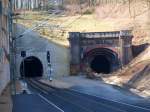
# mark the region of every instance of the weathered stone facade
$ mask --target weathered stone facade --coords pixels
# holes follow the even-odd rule
[[[9,61],[8,57],[9,51],[9,35],[8,20],[8,0],[0,0],[1,7],[0,11],[1,9],[0,14],[0,95],[2,91],[6,86],[10,80],[9,65]]]
[[[128,64],[131,61],[132,57],[131,45],[132,45],[132,37],[131,31],[125,30],[124,31],[106,32],[89,32],[85,33],[75,32],[70,32],[69,37],[70,42],[71,62],[71,74],[77,74],[81,72],[86,74],[88,73],[97,72],[95,71],[96,69],[98,73],[110,73],[120,68],[120,66]],[[96,67],[95,70],[91,69],[95,67]],[[103,69],[106,69],[106,71],[103,71]],[[107,67],[106,64],[106,63],[108,63]],[[101,68],[100,67],[98,68],[98,66],[101,66]],[[102,69],[100,72],[99,68],[100,69]],[[94,63],[96,64],[98,65],[94,65]],[[98,62],[99,60],[99,64]]]

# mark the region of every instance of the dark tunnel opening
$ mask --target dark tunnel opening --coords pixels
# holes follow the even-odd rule
[[[42,77],[43,71],[43,67],[41,62],[38,58],[31,56],[32,57],[25,58],[22,62],[20,66],[20,72],[22,77],[32,78],[37,77]]]
[[[96,55],[92,61],[91,60],[90,66],[93,71],[97,73],[101,73],[108,74],[111,72],[111,62],[109,62],[108,58],[104,55],[97,55],[97,57]]]
[[[110,49],[104,48],[97,48],[90,50],[84,54],[83,59],[82,57],[83,61],[84,65],[85,63],[85,67],[91,67],[89,68],[93,71],[92,72],[98,73],[109,74],[115,71],[119,68],[119,61],[118,54],[114,51]],[[83,72],[85,69],[85,71],[89,69],[83,68]],[[89,72],[88,70],[87,72]]]

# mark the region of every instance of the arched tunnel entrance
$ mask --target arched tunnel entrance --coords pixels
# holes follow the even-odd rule
[[[21,77],[33,78],[34,77],[41,77],[43,73],[43,66],[40,60],[37,58],[33,56],[29,57],[28,57],[24,59],[21,63],[20,67],[20,71]]]
[[[90,66],[93,71],[97,73],[103,73],[107,74],[111,72],[111,64],[107,58],[106,56],[102,55],[97,55],[97,57],[96,55],[92,61],[91,60]]]
[[[84,57],[84,63],[86,63],[86,67],[88,66],[93,71],[91,72],[99,73],[108,74],[114,71],[119,68],[119,63],[118,54],[115,52],[109,49],[105,48],[97,48],[95,49],[94,49],[86,53]]]

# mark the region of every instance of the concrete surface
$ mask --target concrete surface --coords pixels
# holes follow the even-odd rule
[[[19,95],[13,96],[13,103],[14,107],[13,105],[13,111],[11,112],[62,112],[59,110],[55,107],[44,100],[38,95],[34,94],[29,94],[31,95],[27,94],[21,94]]]
[[[70,77],[65,77],[57,79],[55,79],[51,82],[49,81],[45,81],[45,83],[46,83],[52,86],[59,88],[66,88],[83,93],[94,96],[107,99],[118,102],[122,102],[128,104],[134,105],[143,106],[147,108],[150,108],[150,101],[139,96],[131,92],[130,90],[122,88],[118,86],[106,84],[98,80],[93,80],[87,79],[83,76],[68,76]],[[41,81],[44,82],[43,80]]]
[[[17,77],[20,77],[20,65],[23,60],[23,58],[19,55],[21,55],[21,51],[26,51],[26,58],[30,56],[34,56],[38,58],[41,62],[43,66],[44,71],[43,76],[45,78],[47,78],[47,74],[49,74],[48,67],[47,58],[47,51],[50,51],[51,59],[51,63],[53,70],[53,77],[57,77],[70,75],[69,74],[69,49],[63,46],[61,46],[50,41],[49,40],[42,37],[36,32],[32,31],[31,31],[27,33],[26,33],[20,38],[16,39],[16,47],[17,51],[16,58],[17,59],[16,62],[17,66],[16,64]],[[15,25],[16,33],[15,37],[16,36],[17,37],[25,31],[27,30],[26,28],[21,25]]]
[[[112,101],[85,94],[73,91],[69,89],[61,89],[53,88],[49,87],[44,84],[39,82],[40,81],[33,80],[31,81],[27,81],[28,87],[29,90],[32,91],[32,94],[22,94],[13,96],[13,104],[14,104],[13,108],[13,112],[29,112],[27,111],[33,112],[37,111],[38,112],[136,112],[149,112],[150,109],[148,109],[136,106],[124,104],[117,102]]]

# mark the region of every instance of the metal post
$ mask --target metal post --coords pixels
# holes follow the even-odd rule
[[[13,20],[12,16],[13,12],[13,0],[9,0],[9,11],[8,15],[9,23],[9,45],[10,59],[10,75],[11,85],[11,89],[12,95],[15,95],[16,94],[15,79],[15,70],[14,72],[15,69],[14,64],[16,63],[14,62],[15,56],[15,49],[14,48],[15,44],[14,40],[15,41],[13,37],[13,29],[12,31],[13,27]]]
[[[120,31],[119,38],[119,47],[118,45],[119,49],[120,60],[120,64],[121,70],[123,66],[122,53],[122,40],[121,39],[122,31]]]
[[[24,61],[24,56],[23,59],[23,81],[25,76],[25,72],[24,67],[25,69],[24,63],[25,59]]]

